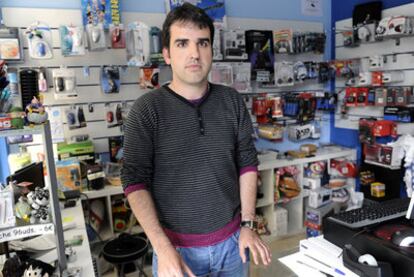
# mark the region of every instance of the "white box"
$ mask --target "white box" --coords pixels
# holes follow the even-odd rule
[[[305,177],[307,178],[303,178],[303,188],[306,189],[313,190],[318,188],[321,187],[321,179],[319,178],[311,178]]]
[[[276,220],[275,229],[270,231],[273,233],[272,234],[279,236],[287,235],[288,227],[288,213],[287,209],[280,207],[276,207],[274,212],[275,216],[275,222]]]

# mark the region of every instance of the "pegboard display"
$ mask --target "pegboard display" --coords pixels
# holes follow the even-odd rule
[[[336,33],[335,40],[336,60],[342,60],[356,62],[359,64],[355,74],[355,80],[351,87],[373,89],[384,88],[389,91],[395,91],[407,89],[411,91],[414,86],[414,52],[412,46],[414,43],[414,33],[412,32],[400,36],[386,37],[378,41],[371,39],[367,41],[361,41],[358,45],[351,47],[346,47],[346,37],[343,33],[352,32],[352,18],[335,22],[335,29]],[[374,117],[380,119],[384,118],[384,105],[361,106],[355,105],[355,107],[348,107],[346,114],[341,114],[341,108],[338,108],[335,117],[335,127],[340,128],[344,128],[357,130],[360,117]],[[410,18],[414,17],[414,4],[407,4],[398,7],[382,10],[382,19],[392,16],[406,16]],[[335,84],[336,90],[339,94],[339,103],[346,101],[346,88],[350,85],[345,78],[337,78]],[[398,134],[414,134],[413,123],[406,123],[398,122]],[[399,106],[410,106],[413,102],[412,96],[407,99],[408,103]],[[373,80],[379,78],[383,79],[379,81]],[[393,104],[397,106],[400,104]]]

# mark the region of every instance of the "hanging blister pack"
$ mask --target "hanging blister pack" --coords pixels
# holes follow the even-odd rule
[[[212,44],[213,50],[213,60],[216,61],[223,60],[223,55],[221,49],[222,49],[221,44],[221,34],[223,30],[223,26],[216,22],[214,24],[215,31],[214,34],[213,46]]]
[[[70,56],[85,55],[85,45],[84,30],[82,26],[71,26],[61,25],[59,28],[61,48],[62,54],[64,56]]]
[[[294,73],[293,64],[289,62],[277,62],[274,64],[275,68],[275,85],[280,87],[287,86],[293,86],[294,84]]]
[[[53,81],[55,89],[55,99],[70,99],[78,96],[76,89],[76,75],[74,70],[62,67],[58,69],[55,69],[52,71]]]
[[[38,79],[38,91],[41,92],[47,92],[48,90],[48,85],[46,77],[46,69],[44,67],[40,67],[42,68],[39,68]]]
[[[34,59],[50,59],[53,57],[52,36],[51,30],[49,26],[45,23],[41,22],[35,22],[28,27],[25,32],[25,37],[26,35],[28,45],[29,53],[30,57]]]
[[[150,52],[150,45],[149,32],[150,30],[148,26],[142,22],[133,22],[128,24],[128,28],[126,37],[127,63],[130,66],[136,66],[141,67],[149,64]]]
[[[84,113],[83,108],[82,106],[72,106],[66,109],[65,108],[65,113],[69,129],[74,129],[86,127],[87,125]]]
[[[120,81],[120,76],[119,67],[117,66],[103,66],[101,70],[101,86],[102,90],[105,94],[118,93],[119,93],[120,89],[121,82]]]
[[[140,87],[144,89],[151,89],[158,88],[160,87],[159,80],[160,69],[156,67],[150,66],[152,67],[141,67],[140,70],[140,77],[139,79]]]
[[[233,88],[240,92],[247,92],[251,91],[251,81],[250,83],[251,77],[251,67],[250,63],[232,63],[233,71]]]
[[[228,63],[213,63],[212,66],[209,76],[209,81],[213,83],[220,84],[228,86],[232,86],[233,84],[233,67]]]
[[[105,104],[105,116],[107,124],[107,127],[110,128],[122,125],[123,123],[123,113],[122,104],[120,103],[114,104],[110,103],[106,103],[108,104]]]
[[[23,44],[20,40],[19,33],[19,29],[15,27],[7,27],[3,25],[0,28],[0,59],[9,62],[18,62],[23,60],[23,48],[22,44]]]
[[[152,64],[160,65],[161,64],[165,64],[165,62],[162,53],[162,51],[161,30],[157,27],[154,26],[150,28],[150,37],[151,35],[150,44],[150,60]]]
[[[91,24],[86,25],[86,32],[89,44],[89,49],[90,51],[94,51],[105,50],[106,48],[106,40],[105,36],[104,27],[102,23],[99,23],[95,25]]]
[[[111,47],[115,49],[125,48],[126,46],[126,36],[124,26],[123,24],[114,25],[116,24],[110,24],[109,31],[111,39]]]

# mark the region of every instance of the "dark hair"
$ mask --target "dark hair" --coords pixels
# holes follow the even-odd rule
[[[199,27],[200,29],[208,27],[210,30],[210,41],[211,45],[213,44],[214,34],[214,27],[213,22],[209,16],[202,9],[191,4],[186,2],[181,6],[169,12],[163,24],[162,33],[162,44],[163,48],[169,49],[171,36],[170,31],[172,25],[177,22],[187,23],[192,23]]]

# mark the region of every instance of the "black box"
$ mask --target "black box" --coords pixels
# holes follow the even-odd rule
[[[388,106],[384,107],[384,118],[385,120],[389,120],[408,123],[414,122],[414,106]]]

